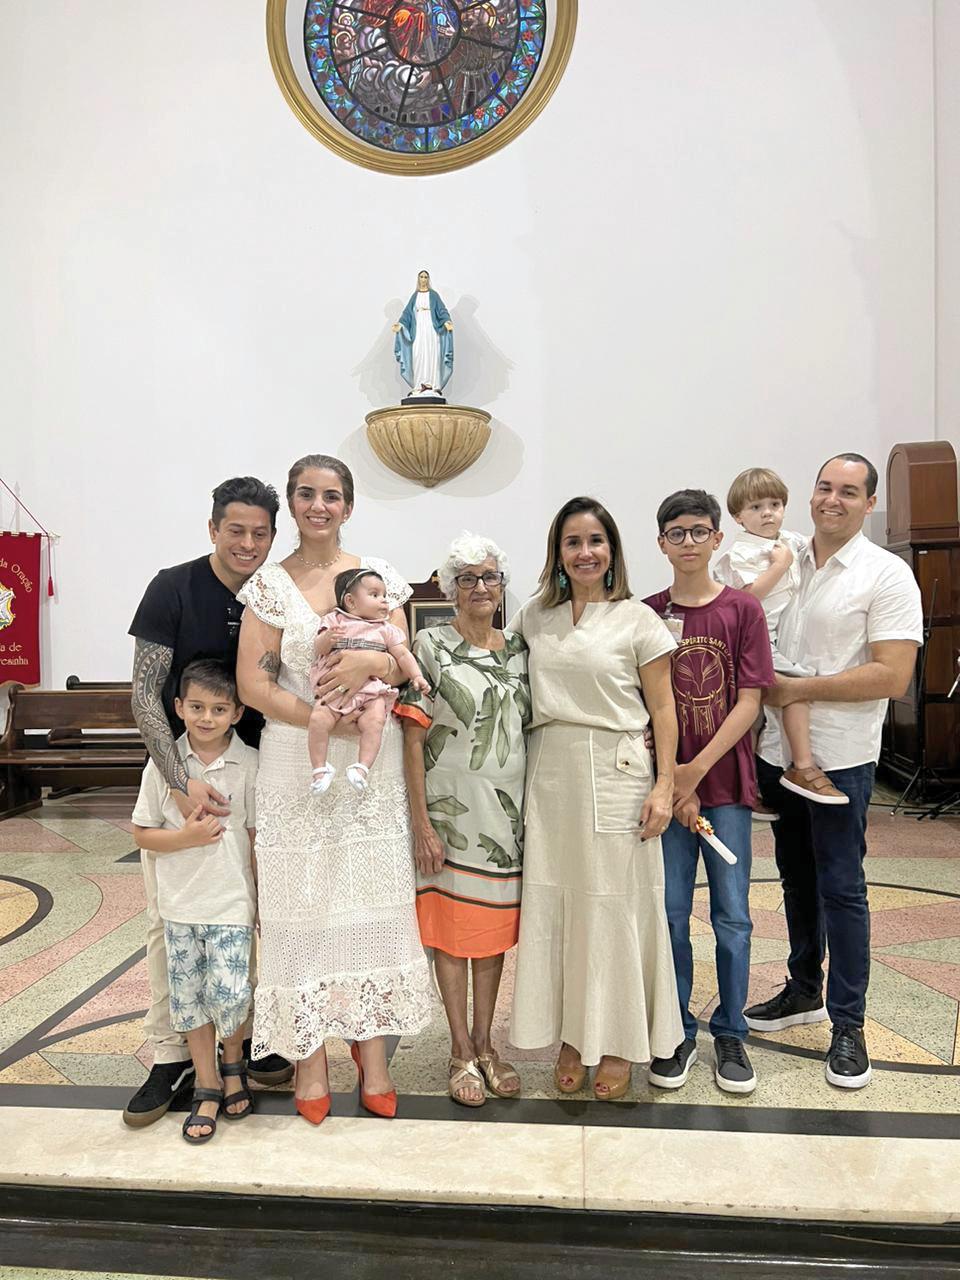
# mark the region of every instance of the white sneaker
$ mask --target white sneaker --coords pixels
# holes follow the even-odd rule
[[[310,785],[310,792],[314,795],[322,795],[328,791],[336,774],[336,770],[330,763],[313,770],[313,779]]]
[[[363,794],[367,788],[369,769],[364,765],[360,763],[356,763],[347,767],[345,774],[347,780],[350,784],[358,793]]]

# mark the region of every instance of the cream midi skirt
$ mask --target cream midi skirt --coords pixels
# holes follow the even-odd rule
[[[536,1049],[561,1040],[578,1049],[585,1065],[596,1065],[604,1054],[639,1062],[672,1055],[684,1038],[664,902],[663,860],[660,839],[640,841],[638,818],[653,781],[650,757],[640,735],[553,722],[532,732],[529,744],[525,808],[524,894],[521,912],[515,992],[510,1038],[517,1048]]]

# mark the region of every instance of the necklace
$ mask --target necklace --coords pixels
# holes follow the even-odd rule
[[[298,547],[293,552],[293,556],[307,567],[325,569],[330,567],[336,563],[341,557],[341,552],[339,549],[334,558],[326,562],[312,562],[303,557]]]

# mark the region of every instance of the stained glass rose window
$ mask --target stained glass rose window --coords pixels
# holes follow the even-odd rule
[[[570,55],[576,27],[577,0],[306,0],[267,0],[267,36],[271,62],[282,92],[302,124],[339,155],[368,168],[399,174],[438,173],[473,163],[505,145],[537,117],[558,84]]]
[[[308,0],[304,29],[305,50],[310,76],[326,108],[355,136],[377,147],[399,153],[429,153],[464,146],[498,126],[522,98],[537,70],[544,48],[547,20],[545,0]]]

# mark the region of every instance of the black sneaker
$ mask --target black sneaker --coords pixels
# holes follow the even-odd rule
[[[717,1036],[714,1041],[716,1060],[715,1080],[718,1086],[726,1092],[745,1094],[753,1092],[758,1082],[742,1041],[734,1036]]]
[[[685,1039],[677,1048],[671,1058],[653,1058],[649,1066],[648,1073],[649,1082],[656,1087],[667,1089],[677,1089],[685,1085],[691,1067],[697,1060],[696,1039]]]
[[[832,1029],[832,1040],[825,1062],[825,1075],[828,1082],[837,1087],[855,1089],[864,1087],[871,1079],[872,1071],[862,1028],[851,1025],[835,1025]]]
[[[768,1032],[779,1031],[793,1026],[822,1022],[828,1017],[821,994],[811,998],[799,994],[788,985],[768,1001],[751,1006],[744,1011],[744,1017],[748,1027],[753,1031]]]
[[[177,1096],[193,1087],[195,1074],[193,1062],[189,1059],[180,1062],[154,1065],[147,1079],[130,1100],[123,1113],[123,1122],[130,1127],[146,1127],[159,1119],[166,1113]]]
[[[275,1054],[270,1054],[255,1060],[250,1059],[252,1043],[249,1039],[243,1042],[243,1056],[248,1060],[247,1073],[250,1078],[262,1085],[275,1085],[285,1083],[293,1077],[294,1071],[293,1065],[281,1055]]]

